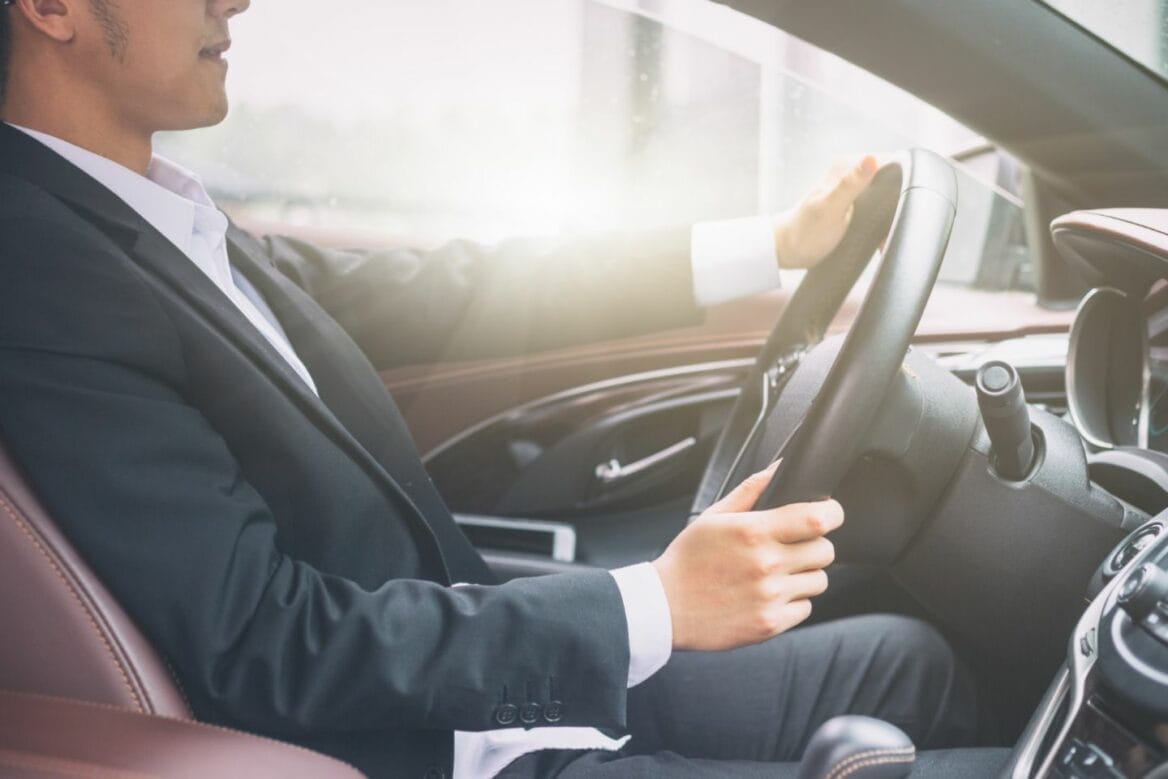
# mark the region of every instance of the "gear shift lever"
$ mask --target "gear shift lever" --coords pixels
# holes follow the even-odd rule
[[[812,737],[805,751],[799,768],[798,779],[901,779],[908,776],[915,758],[915,748],[908,736],[895,726],[881,720],[857,715],[835,717],[822,724]]]

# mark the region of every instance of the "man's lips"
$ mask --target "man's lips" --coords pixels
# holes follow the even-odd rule
[[[231,47],[231,40],[227,40],[219,43],[208,46],[200,50],[199,56],[206,59],[219,60],[226,51]]]

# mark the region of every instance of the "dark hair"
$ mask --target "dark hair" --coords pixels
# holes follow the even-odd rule
[[[105,34],[107,44],[112,55],[120,59],[124,58],[127,36],[125,24],[117,14],[116,0],[90,0],[91,6]],[[0,0],[0,103],[5,99],[7,84],[10,71],[11,49],[11,24],[9,12],[13,5],[13,0]]]
[[[103,31],[106,43],[110,53],[117,60],[124,63],[128,38],[127,27],[120,14],[120,9],[116,0],[90,0],[90,7],[96,19]]]

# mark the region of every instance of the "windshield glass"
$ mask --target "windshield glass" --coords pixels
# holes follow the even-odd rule
[[[1164,77],[1168,79],[1168,0],[1042,0],[1048,5],[1100,38],[1132,59]]]

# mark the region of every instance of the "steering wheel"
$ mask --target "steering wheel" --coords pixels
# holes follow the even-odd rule
[[[807,274],[783,312],[749,374],[702,477],[691,511],[691,521],[741,480],[782,456],[783,462],[755,508],[829,498],[862,451],[864,439],[903,360],[941,266],[956,212],[957,188],[954,170],[945,159],[927,150],[915,149],[899,153],[879,169],[867,190],[857,199],[849,228],[837,248]],[[845,337],[824,339],[825,330],[882,241],[887,248],[855,319]]]

